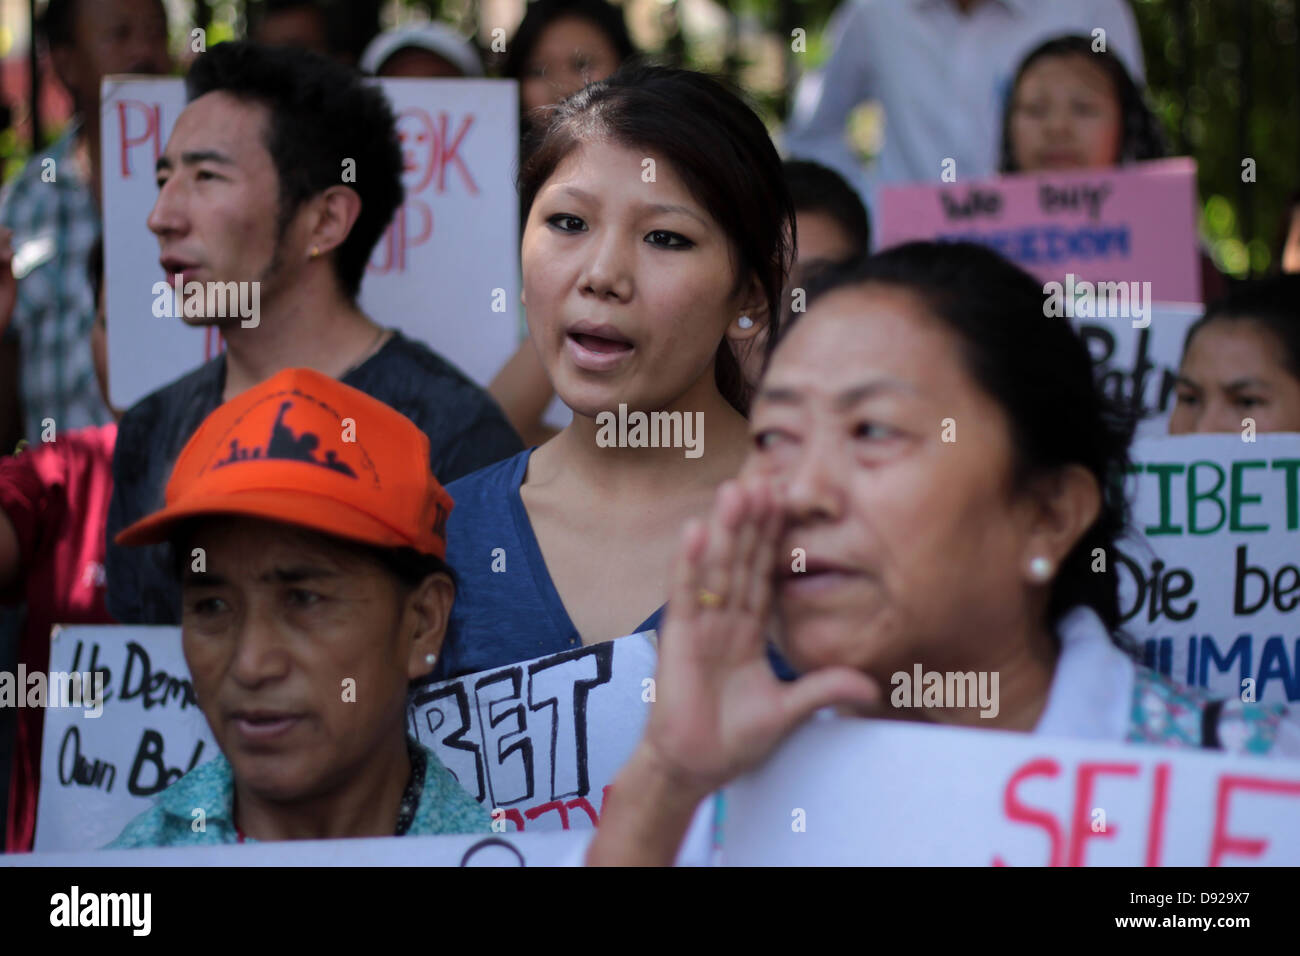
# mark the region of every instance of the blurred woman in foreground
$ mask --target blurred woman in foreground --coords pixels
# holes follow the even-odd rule
[[[972,245],[914,243],[824,276],[809,288],[809,310],[778,344],[750,416],[754,447],[738,481],[723,486],[708,521],[691,521],[682,535],[660,647],[657,698],[641,744],[614,783],[616,792],[587,855],[588,863],[670,863],[704,797],[765,759],[792,729],[821,707],[836,706],[878,716],[1091,739],[1300,755],[1300,730],[1279,707],[1212,701],[1139,665],[1116,633],[1119,616],[1114,561],[1095,571],[1097,553],[1110,554],[1126,522],[1122,486],[1130,425],[1114,413],[1094,383],[1087,350],[1064,318],[1044,318],[1040,283],[989,251]],[[980,706],[891,709],[891,674],[925,671],[994,672],[1001,680],[996,716],[980,717]],[[779,651],[804,677],[783,685],[766,665],[763,634],[774,616]]]

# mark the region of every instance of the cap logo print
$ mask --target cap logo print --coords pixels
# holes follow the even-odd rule
[[[284,423],[285,413],[294,406],[292,401],[283,401],[274,422],[264,453],[262,448],[240,448],[238,438],[231,439],[229,457],[219,460],[213,464],[215,468],[247,460],[282,459],[301,461],[332,469],[355,479],[357,474],[349,465],[337,459],[337,452],[333,449],[326,451],[324,461],[317,459],[313,453],[321,441],[316,434],[304,431],[298,436]]]

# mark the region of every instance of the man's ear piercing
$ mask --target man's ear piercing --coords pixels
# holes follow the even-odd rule
[[[437,658],[437,654],[430,653],[425,656],[425,663],[431,667],[436,663]]]
[[[738,324],[741,329],[750,329],[755,324],[752,318],[746,315],[743,315],[738,318]]]
[[[313,244],[310,255],[311,258],[316,258],[320,255],[319,247]]]
[[[1044,583],[1049,580],[1052,574],[1053,570],[1052,562],[1047,557],[1041,556],[1037,556],[1032,559],[1029,564],[1029,572],[1033,580],[1040,583]]]

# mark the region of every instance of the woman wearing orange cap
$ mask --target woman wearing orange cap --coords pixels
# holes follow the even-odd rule
[[[316,372],[290,368],[225,404],[208,417],[181,453],[167,487],[165,507],[119,534],[122,545],[172,542],[181,576],[183,645],[196,696],[223,754],[174,783],[110,845],[114,848],[236,842],[487,831],[490,817],[434,756],[405,733],[408,682],[428,674],[437,660],[455,590],[445,558],[445,523],[453,502],[428,469],[428,441],[415,425],[381,402]]]

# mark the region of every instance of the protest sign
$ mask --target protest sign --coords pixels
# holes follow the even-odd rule
[[[498,833],[592,829],[600,819],[606,790],[638,741],[652,697],[656,652],[653,631],[419,688],[409,699],[410,734],[433,751],[467,791],[496,814]],[[50,709],[46,714],[35,848],[40,852],[97,848],[113,840],[128,822],[151,806],[155,796],[190,769],[217,756],[219,749],[195,701],[177,627],[84,627],[59,628],[51,644],[51,672],[99,671],[105,675],[102,716],[88,717],[82,709]]]
[[[387,867],[466,866],[506,867],[571,865],[581,862],[589,832],[531,833],[493,833],[435,836],[385,837],[319,841],[290,841],[190,847],[101,850],[0,855],[0,867],[54,867],[78,869],[85,867],[120,867],[377,866]]]
[[[46,851],[98,848],[114,839],[131,819],[151,806],[152,798],[191,769],[220,753],[195,699],[176,628],[167,627],[57,627],[50,643],[51,672],[101,672],[105,679],[102,715],[94,717],[79,709],[51,709],[46,712],[41,755],[41,777],[35,850]]]
[[[518,138],[517,84],[505,80],[385,79],[380,82],[393,107],[403,148],[405,200],[372,254],[359,298],[362,309],[383,326],[394,327],[430,346],[479,383],[486,384],[516,348],[519,301],[517,258],[518,202],[513,180]],[[159,245],[145,224],[157,197],[155,165],[186,102],[182,79],[118,77],[104,79],[101,98],[106,283],[110,390],[113,405],[124,408],[218,354],[223,346],[214,327],[189,326],[175,314],[175,302],[159,263]],[[344,159],[339,182],[354,182],[368,171],[349,170]]]
[[[1076,319],[1075,324],[1088,347],[1101,388],[1107,396],[1139,414],[1137,436],[1141,438],[1167,436],[1169,419],[1176,402],[1175,386],[1187,331],[1202,314],[1199,309],[1158,303],[1153,306],[1150,324],[1144,328],[1134,328],[1129,318],[1106,316]]]
[[[590,829],[599,823],[607,787],[636,746],[653,698],[653,679],[657,656],[653,632],[647,632],[433,685],[411,695],[413,734],[430,748],[473,796],[510,823],[506,830]]]
[[[728,865],[1208,866],[1300,864],[1300,762],[1057,738],[988,730],[943,728],[874,720],[826,719],[805,725],[756,771],[727,788],[721,860]]]
[[[1241,435],[1202,435],[1142,440],[1133,446],[1134,472],[1128,482],[1134,533],[1113,556],[1120,579],[1121,627],[1138,640],[1150,665],[1180,683],[1207,688],[1217,696],[1283,702],[1300,700],[1300,503],[1300,434],[1262,434],[1244,442]]]
[[[1116,168],[1023,174],[952,183],[885,186],[880,191],[878,248],[884,248],[911,240],[968,240],[988,245],[1043,280],[1061,282],[1073,274],[1077,292],[1087,292],[1082,283],[1139,283],[1139,290],[1149,289],[1148,302],[1201,303],[1200,262],[1197,244],[1195,162],[1188,158],[1174,158]]]

